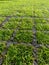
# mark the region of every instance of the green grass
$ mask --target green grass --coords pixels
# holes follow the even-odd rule
[[[41,31],[49,31],[49,24],[47,23],[43,24],[41,23],[37,23],[36,26],[36,30]]]
[[[29,30],[27,29],[32,30],[33,28],[33,22],[32,18],[24,18],[19,22],[21,22],[20,27],[20,29],[24,29],[27,30],[25,29]]]
[[[49,31],[49,19],[44,18],[46,19],[43,18],[39,19],[41,18],[37,18],[35,19],[36,25],[35,27],[37,31]]]
[[[49,44],[49,32],[44,32],[38,31],[36,34],[37,43],[40,44]]]
[[[44,46],[38,49],[38,65],[49,65],[49,48],[47,48]]]
[[[37,44],[45,45],[49,45],[49,1],[47,0],[39,0],[41,1],[37,0],[14,0],[8,1],[10,0],[4,1],[6,0],[0,0],[0,41],[3,41],[1,42],[0,43],[0,56],[1,54],[4,50],[6,45],[5,46],[5,42],[9,41],[11,40],[12,43],[11,44],[14,42],[15,42],[19,43],[18,45],[12,45],[8,48],[7,53],[4,58],[5,58],[3,62],[3,65],[29,65],[33,65],[33,62],[34,58],[32,54],[33,54],[33,51],[32,46],[26,46],[29,44],[33,42],[34,38],[33,40],[34,36],[33,35],[35,31],[33,31],[34,29],[35,28],[37,32],[36,32],[35,36],[36,35]],[[49,52],[48,48],[44,47],[43,47],[39,49],[38,56],[37,61],[38,59],[38,65],[49,65]],[[8,19],[7,18],[6,20],[7,16],[11,17]],[[13,36],[15,37],[12,37],[12,41],[11,38],[10,40],[11,36]],[[24,43],[24,45],[23,44],[20,44],[20,43]],[[3,24],[1,27],[2,22]],[[15,34],[15,35],[13,34],[14,32]],[[35,21],[35,25],[34,23]],[[13,64],[12,63],[13,61]]]
[[[7,18],[5,17],[0,17],[0,24],[4,22],[3,21]]]
[[[33,39],[33,33],[30,29],[30,31],[24,30],[18,30],[16,33],[16,34],[13,41],[22,42],[27,43],[31,43]]]
[[[7,29],[0,29],[0,42],[1,40],[4,41],[8,41],[6,40],[10,39],[10,37],[13,32],[13,30]]]
[[[5,59],[2,65],[32,65],[33,63],[34,57],[33,59],[33,54],[32,50],[33,52],[33,48],[34,47],[23,44],[18,44],[16,45],[10,45],[9,49],[8,50],[6,56],[5,54]]]
[[[34,16],[33,10],[34,12],[35,10],[35,16],[40,17],[49,17],[49,16],[48,13],[49,15],[48,9],[49,5],[48,5],[47,1],[42,1],[40,2],[36,1],[38,2],[34,1],[30,0],[32,1],[26,0],[28,1],[24,0],[26,1],[19,0],[18,1],[14,2],[16,1],[0,1],[0,15],[7,16],[11,15],[10,16],[14,15],[21,16]],[[29,2],[29,3],[28,4],[28,2]],[[3,5],[3,3],[4,3],[4,4]],[[7,5],[7,3],[8,3],[8,4]],[[34,5],[36,6],[33,6]],[[46,9],[46,7],[47,7],[47,8]]]
[[[10,19],[10,20],[5,23],[2,27],[2,28],[9,29],[16,29],[17,28],[19,24],[21,19],[17,18],[19,19],[13,17],[11,18]]]
[[[0,57],[1,59],[1,55],[5,48],[6,48],[6,44],[5,43],[7,42],[0,42]]]
[[[43,18],[41,17],[45,18],[43,17],[48,18],[49,18],[49,11],[43,8],[44,9],[40,8],[42,9],[35,9],[35,16],[38,17]]]
[[[29,30],[33,29],[33,22],[32,18],[17,18],[11,17],[13,18],[9,18],[11,19],[5,23],[2,27],[3,28],[10,29],[14,29],[18,27],[21,29],[28,29],[26,30],[30,29]]]
[[[35,18],[35,20],[36,24],[41,23],[43,24],[49,22],[49,20],[47,20],[43,18]]]
[[[29,6],[29,9],[25,0],[24,3],[21,1],[16,2],[14,1],[6,1],[8,2],[4,1],[2,2],[0,2],[0,15],[5,16],[10,16],[14,15],[21,16],[33,16],[32,11],[32,6]],[[25,5],[27,6],[22,6]],[[19,4],[19,2],[20,2],[20,3]],[[3,3],[4,3],[4,4],[3,5]],[[7,5],[7,3],[8,3],[8,4]],[[3,7],[2,8],[2,6],[3,6]]]

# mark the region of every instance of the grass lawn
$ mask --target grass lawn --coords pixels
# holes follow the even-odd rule
[[[37,0],[13,0],[9,1],[11,0],[7,0],[3,1],[5,0],[0,0],[0,58],[4,58],[2,60],[4,61],[0,63],[2,64],[0,65],[34,65],[34,60],[37,64],[38,65],[49,65],[49,47],[48,49],[49,45],[49,1],[47,0],[39,0],[41,1]],[[37,48],[33,45],[35,44],[36,46],[35,41],[37,44],[37,46],[41,44],[42,47],[38,48],[38,52],[37,52]],[[2,53],[3,53],[6,48],[7,50],[7,51],[5,55],[3,57]],[[36,49],[37,54],[34,52],[34,49]],[[9,45],[8,49],[7,46],[7,45]],[[35,61],[38,60],[37,62]],[[36,59],[36,57],[37,56],[37,57]]]

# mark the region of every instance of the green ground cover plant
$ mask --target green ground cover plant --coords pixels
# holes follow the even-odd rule
[[[2,65],[32,65],[33,63],[34,57],[33,59],[33,54],[32,50],[33,52],[33,48],[30,44],[30,46],[23,44],[12,45],[14,44],[10,45],[9,49],[8,50],[6,56],[5,54],[5,59]],[[11,53],[12,53],[12,54],[11,55]]]
[[[24,30],[18,30],[16,33],[15,38],[14,36],[14,41],[20,42],[24,42],[25,44],[25,42],[28,43],[32,42],[33,37],[33,33],[30,29],[30,31]]]
[[[16,29],[20,24],[20,20],[22,19],[11,17],[13,18],[9,18],[11,19],[5,23],[2,27],[2,28],[9,29]]]
[[[24,29],[27,30],[25,29],[29,30],[27,29],[32,30],[33,28],[33,22],[32,18],[23,18],[20,25],[20,29]]]
[[[19,2],[11,1],[6,1],[8,2],[4,1],[2,2],[0,2],[0,15],[5,16],[14,16],[12,15],[21,16],[26,16],[24,15],[29,16],[33,16],[32,11],[32,6],[28,6],[30,7],[28,8],[26,1],[23,2],[25,2],[24,4],[21,0],[20,2],[18,1]],[[3,3],[4,3],[4,4],[3,5]],[[8,4],[7,5],[7,3],[8,3]],[[24,5],[24,6],[23,7],[23,5]],[[25,7],[25,5],[26,5],[26,6]]]
[[[6,40],[10,39],[10,37],[13,32],[13,30],[7,29],[0,29],[0,42],[1,40],[4,41],[8,41]]]
[[[47,20],[43,18],[35,18],[35,22],[38,23],[45,23],[49,22],[49,20]]]
[[[44,32],[38,31],[36,34],[37,43],[40,44],[49,44],[49,32]]]
[[[7,18],[5,17],[0,17],[0,24],[4,22],[3,21]]]
[[[0,58],[3,60],[3,62],[1,62],[2,64],[1,65],[34,65],[34,60],[35,60],[36,63],[36,60],[39,60],[37,61],[37,65],[49,65],[49,48],[47,48],[45,46],[47,46],[48,45],[49,46],[49,1],[48,0],[41,0],[39,1],[39,0],[0,0]],[[37,48],[35,49],[32,48],[32,46],[34,46],[35,47],[36,46],[36,47],[41,44],[41,46],[43,46],[43,47],[38,48],[38,54],[37,55],[38,57],[36,58],[36,56],[35,56],[35,59],[34,59],[33,54],[36,55],[36,53],[37,51],[36,50]],[[1,58],[2,57],[2,53],[4,51],[4,49],[6,49],[7,48],[7,54],[5,54],[4,59]],[[35,43],[37,39],[37,45],[35,45]],[[18,43],[17,46],[16,43]],[[6,47],[6,44],[7,44],[7,47]],[[32,44],[32,46],[29,45]],[[21,43],[23,43],[22,45]],[[43,45],[45,45],[44,47]],[[33,50],[35,50],[34,52]],[[29,43],[29,44],[28,43]],[[11,44],[11,45],[10,44]],[[15,44],[15,45],[14,44]],[[27,45],[26,45],[27,44]],[[10,45],[10,46],[9,45]],[[35,46],[34,46],[35,45]],[[7,48],[8,47],[8,48]],[[36,65],[36,64],[35,65]]]
[[[4,50],[6,47],[6,42],[0,42],[0,57],[1,59],[1,55]]]
[[[38,65],[49,65],[49,48],[48,48],[44,46],[42,46],[42,47],[38,49]]]
[[[36,17],[45,18],[43,17],[48,18],[49,18],[49,14],[48,10],[44,8],[42,9],[43,8],[40,9],[36,8],[35,11],[35,15]]]
[[[36,27],[36,30],[41,31],[49,31],[49,24],[47,23],[41,24],[43,23],[37,23],[35,27]]]
[[[11,17],[13,18],[9,18],[11,19],[5,23],[2,27],[3,28],[10,29],[14,29],[18,27],[21,29],[29,29],[29,30],[33,29],[33,22],[32,18],[17,18]]]

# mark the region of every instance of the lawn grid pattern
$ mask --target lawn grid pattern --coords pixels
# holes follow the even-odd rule
[[[4,49],[4,51],[2,53],[2,58],[0,58],[0,65],[2,65],[4,58],[4,56],[7,52],[7,50],[11,43],[16,44],[20,43],[18,42],[20,41],[16,42],[18,41],[14,41],[15,36],[17,35],[17,31],[21,31],[22,30],[24,33],[24,31],[31,32],[29,31],[33,32],[32,37],[33,35],[32,41],[27,43],[27,44],[25,43],[27,42],[19,42],[22,43],[28,45],[30,45],[30,44],[36,48],[33,50],[34,52],[35,61],[34,59],[34,65],[38,65],[37,55],[38,51],[36,50],[43,46],[46,46],[44,47],[49,48],[49,45],[47,41],[47,44],[43,43],[38,44],[40,41],[37,40],[36,35],[37,37],[37,32],[40,33],[41,32],[42,33],[43,31],[43,37],[45,32],[48,36],[47,32],[48,34],[49,32],[49,30],[44,30],[46,29],[42,30],[43,29],[39,30],[40,29],[36,28],[37,21],[35,20],[38,19],[42,20],[43,19],[47,21],[48,22],[41,22],[43,21],[37,23],[40,23],[41,25],[45,24],[43,25],[48,24],[49,24],[48,20],[49,22],[49,17],[44,17],[46,16],[40,17],[38,15],[36,16],[35,8],[36,9],[35,7],[34,9],[35,5],[30,5],[28,6],[33,6],[33,12],[32,10],[33,16],[22,16],[10,15],[12,16],[8,15],[0,15],[0,17],[6,17],[4,21],[0,24],[0,29],[4,29],[7,30],[7,29],[3,27],[7,22],[11,22],[9,20],[13,17],[17,19],[17,18],[21,18],[20,19],[19,23],[16,28],[12,29],[9,29],[13,31],[10,35],[10,38],[9,39],[5,41],[6,40],[0,40],[0,42],[6,42],[6,49]],[[22,29],[20,29],[20,26],[23,21],[22,20],[23,18],[30,19],[31,17],[33,24],[33,28],[31,29],[24,29],[26,28]],[[26,5],[18,5],[21,6],[25,6],[26,8]],[[46,36],[45,35],[45,37],[46,37]]]

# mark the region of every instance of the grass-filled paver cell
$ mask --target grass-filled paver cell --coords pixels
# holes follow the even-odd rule
[[[32,30],[33,28],[33,22],[34,22],[32,18],[27,18],[29,17],[25,18],[22,18],[20,26],[20,29],[26,29],[24,30],[28,29],[26,30]]]
[[[2,65],[32,65],[33,64],[34,56],[33,58],[33,54],[32,50],[33,52],[33,48],[30,44],[29,46],[24,44],[20,44],[14,45],[13,44],[11,45],[10,46],[7,51],[7,55],[6,53],[4,61]]]
[[[0,29],[0,41],[5,41],[9,40],[11,35],[13,32],[13,30],[7,29]]]
[[[42,23],[44,24],[40,23],[37,23],[35,27],[36,27],[36,30],[41,31],[49,31],[49,24],[47,23]]]
[[[36,35],[37,43],[40,44],[49,44],[49,32],[44,31],[46,32],[43,31],[41,32],[42,31],[37,31]]]
[[[36,18],[34,19],[36,24],[35,27],[37,31],[49,31],[49,19],[44,18],[46,19],[42,18]]]
[[[32,30],[17,30],[16,34],[14,38],[14,41],[27,43],[31,43],[33,39],[33,34]]]
[[[37,61],[38,59],[38,65],[49,65],[49,48],[48,48],[44,46],[42,46],[42,47],[38,49],[38,56]]]

